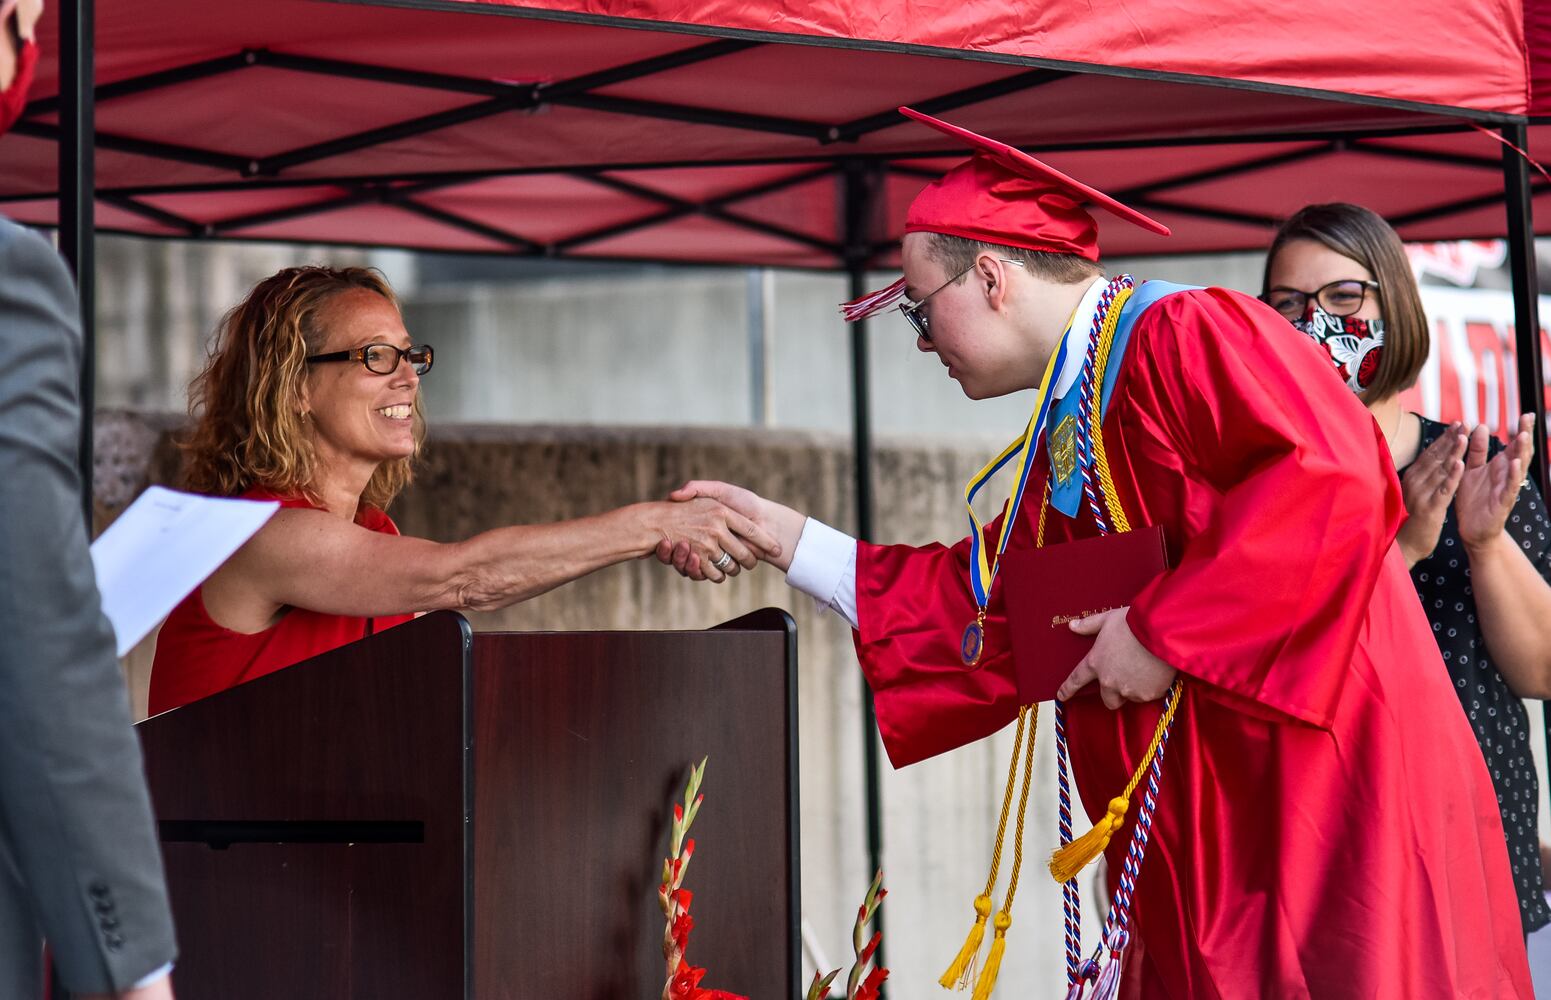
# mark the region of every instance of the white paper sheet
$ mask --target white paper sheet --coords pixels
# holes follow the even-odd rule
[[[187,596],[263,526],[279,507],[279,503],[203,497],[152,486],[133,502],[90,547],[103,607],[116,632],[118,656],[125,655]]]

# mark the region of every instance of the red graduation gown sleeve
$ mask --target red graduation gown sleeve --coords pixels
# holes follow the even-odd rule
[[[878,727],[891,762],[896,769],[973,742],[997,731],[1017,716],[1017,688],[998,591],[994,586],[981,661],[974,667],[965,667],[959,650],[964,629],[975,620],[977,610],[969,584],[970,545],[968,536],[952,547],[858,544],[857,589],[859,628],[855,635],[858,658],[874,696]],[[1002,520],[998,518],[985,528],[987,551],[994,551]],[[1038,467],[1031,474],[1029,507],[1037,507],[1041,498]],[[1010,544],[1020,543],[1024,525],[1020,523]]]
[[[1138,408],[1157,416],[1162,436],[1187,469],[1217,493],[1209,512],[1185,510],[1176,531],[1175,567],[1144,590],[1128,611],[1128,625],[1146,648],[1193,679],[1322,728],[1329,728],[1352,653],[1380,567],[1405,514],[1399,485],[1378,426],[1347,398],[1332,411],[1307,389],[1308,366],[1287,364],[1284,354],[1294,348],[1318,355],[1314,343],[1288,339],[1286,322],[1245,297],[1210,289],[1163,298],[1138,320],[1134,338],[1129,395]]]

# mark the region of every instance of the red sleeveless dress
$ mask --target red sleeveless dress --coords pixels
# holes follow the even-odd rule
[[[154,715],[192,702],[413,619],[413,613],[370,618],[319,613],[292,607],[270,628],[251,634],[232,631],[215,622],[206,611],[201,586],[193,591],[167,618],[158,636],[149,689],[149,714]],[[371,530],[394,535],[399,533],[393,521],[382,510],[362,505],[355,522]],[[278,500],[283,508],[322,509],[304,499],[279,496],[258,487],[241,494],[243,499]]]

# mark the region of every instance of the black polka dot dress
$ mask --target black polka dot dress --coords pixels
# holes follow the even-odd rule
[[[1434,552],[1412,568],[1412,579],[1431,624],[1447,669],[1488,765],[1501,813],[1525,934],[1551,922],[1551,910],[1546,905],[1538,844],[1538,780],[1530,748],[1529,722],[1523,702],[1513,693],[1489,657],[1476,614],[1468,561],[1451,505]],[[1543,575],[1551,581],[1551,521],[1533,481],[1524,487],[1505,527]],[[1444,424],[1421,418],[1423,450],[1448,428]],[[1501,444],[1493,438],[1492,455],[1501,450]]]

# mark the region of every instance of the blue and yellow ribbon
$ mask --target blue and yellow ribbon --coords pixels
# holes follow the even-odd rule
[[[1023,436],[1011,443],[966,485],[965,497],[971,529],[971,584],[978,608],[984,611],[988,604],[990,592],[1001,554],[1005,551],[1027,486],[1032,460],[1051,408],[1055,379],[1063,367],[1067,355],[1070,327],[1068,327],[1057,350],[1049,360],[1038,387],[1033,412]],[[994,555],[988,557],[983,542],[983,526],[974,508],[974,500],[979,491],[1009,462],[1016,462],[1016,476],[1013,490],[1003,510],[1004,517]]]

